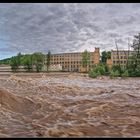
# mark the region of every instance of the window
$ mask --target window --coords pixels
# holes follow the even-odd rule
[[[124,55],[124,59],[127,59],[126,55],[125,57]]]

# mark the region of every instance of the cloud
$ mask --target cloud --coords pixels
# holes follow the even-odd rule
[[[134,35],[139,32],[140,21],[138,17],[140,16],[140,4],[125,4],[119,3],[115,4],[93,3],[80,4],[74,3],[75,4],[57,3],[53,4],[49,3],[43,4],[39,3],[31,4],[25,4],[27,3],[20,4],[16,3],[8,4],[0,4],[0,41],[4,39],[7,46],[6,48],[0,48],[0,52],[16,52],[20,51],[23,53],[30,53],[38,51],[45,53],[49,50],[53,53],[70,52],[82,51],[85,49],[92,51],[96,47],[100,47],[101,50],[109,50],[115,48],[114,39],[117,39],[120,47],[126,49],[128,41],[127,39],[128,37],[132,39]]]

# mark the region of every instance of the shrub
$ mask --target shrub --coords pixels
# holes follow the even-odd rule
[[[124,77],[128,77],[129,75],[128,71],[126,69],[122,74],[121,76]]]
[[[115,73],[117,70],[120,74],[122,71],[122,67],[118,65],[114,65],[113,64],[112,69]]]
[[[111,77],[116,77],[120,76],[120,72],[118,70],[114,71],[112,70],[110,74]]]
[[[106,72],[105,65],[101,64],[96,66],[89,72],[89,76],[93,78],[95,78],[100,75],[104,75]]]
[[[140,67],[137,67],[134,71],[133,67],[129,67],[128,70],[129,76],[132,77],[139,77],[140,75]]]
[[[95,71],[90,71],[89,76],[89,77],[94,78],[95,78],[100,75],[99,71],[97,74]]]
[[[95,73],[101,73],[99,74],[104,75],[106,71],[105,69],[105,65],[101,64],[102,65],[97,65],[94,69],[93,67],[93,71],[97,72]]]
[[[138,69],[135,73],[135,76],[139,77],[140,75],[140,71]]]

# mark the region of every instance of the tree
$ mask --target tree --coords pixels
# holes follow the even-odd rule
[[[16,72],[17,71],[19,67],[17,59],[17,57],[12,57],[10,63],[10,64],[12,71]]]
[[[103,51],[101,57],[101,61],[102,63],[106,63],[107,57],[107,52],[105,51]]]
[[[85,70],[87,71],[90,61],[90,54],[86,49],[82,54],[82,66],[87,69]]]
[[[110,59],[111,57],[111,51],[104,51],[102,52],[101,61],[102,63],[106,63],[107,59]]]
[[[21,54],[20,51],[17,55],[17,63],[19,67],[21,64]]]
[[[14,72],[18,70],[21,63],[21,55],[20,51],[17,55],[17,56],[11,58],[10,64],[11,66],[12,71],[14,71]]]
[[[32,65],[34,65],[36,70],[36,72],[40,72],[43,66],[44,55],[42,53],[38,52],[37,52],[33,54],[31,60],[32,58]]]
[[[140,32],[139,34],[134,36],[133,43],[131,47],[132,47],[134,51],[133,50],[133,55],[132,53],[130,57],[129,55],[128,62],[128,67],[127,65],[128,71],[130,76],[140,76]]]
[[[47,66],[47,71],[49,71],[50,63],[51,57],[51,53],[52,52],[48,51],[47,58],[47,64],[46,62]]]
[[[111,51],[107,51],[107,59],[111,59]]]
[[[133,59],[134,57],[133,61],[135,69],[139,66],[137,65],[140,65],[140,32],[139,34],[134,36],[133,45],[131,47],[134,49],[135,53],[133,55]]]
[[[32,55],[26,55],[25,54],[23,63],[24,65],[24,69],[29,72],[33,70],[32,63]]]

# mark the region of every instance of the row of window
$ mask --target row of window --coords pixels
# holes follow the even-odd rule
[[[120,61],[120,64],[126,64],[127,62],[128,61]],[[128,60],[130,61],[128,63],[131,64],[136,63],[132,60]],[[113,61],[113,64],[119,64],[119,61]],[[137,60],[138,63],[140,63],[140,60]]]
[[[83,66],[81,65],[77,66],[79,65],[72,65],[70,66],[63,66],[63,68],[72,68],[70,69],[74,68],[78,68]],[[89,68],[92,68],[93,66],[94,65],[89,65]]]
[[[126,64],[127,61],[120,61],[120,64]],[[114,64],[119,64],[119,61],[113,61]]]
[[[66,54],[62,55],[55,55],[51,56],[55,58],[56,56],[57,58],[60,57],[76,57],[74,56],[78,57],[76,56],[82,56],[82,54]]]
[[[114,56],[115,55],[119,55],[117,54],[124,55],[128,54],[128,52],[125,52],[121,51],[123,52],[119,52],[115,51],[117,52],[112,52]],[[129,52],[129,54],[133,53],[134,52]]]
[[[76,56],[78,57],[52,57],[51,60],[55,60],[54,59],[56,60],[61,59],[82,59],[82,57],[80,56]],[[90,59],[93,59],[95,57],[91,56],[90,55]]]
[[[61,59],[53,59],[50,61],[69,61],[67,62],[72,61],[82,61],[82,59],[78,58],[80,59],[71,59],[73,58],[69,59],[63,59],[59,58]],[[90,59],[91,62],[93,59]]]
[[[73,61],[77,60],[81,61],[81,58],[77,59],[71,58],[72,59],[68,58],[70,59],[58,58],[60,59],[53,59],[50,61],[65,61],[63,60],[68,61]]]
[[[58,55],[50,57],[53,59],[54,57],[54,59],[57,58],[69,58],[70,56],[70,58],[74,57],[78,57],[82,58],[82,54],[73,54],[69,55],[64,55],[60,56],[62,55],[58,56]],[[90,57],[94,57],[94,55],[90,55]]]
[[[114,52],[112,54],[113,56],[122,55],[120,56],[125,55],[126,56],[136,54],[134,53],[138,53],[134,51],[132,52],[127,53],[129,52],[118,52],[120,53]]]
[[[56,54],[52,55],[50,56],[52,57],[69,57],[78,56],[82,56],[82,53],[72,53],[70,54],[60,54],[54,55]],[[90,53],[90,57],[92,55],[94,55],[94,53]]]
[[[82,61],[74,61],[68,62],[70,61],[66,62],[51,62],[51,64],[82,64]],[[93,62],[95,61],[90,61],[91,64],[95,63]]]
[[[127,59],[127,56],[123,56],[117,57],[119,56],[113,56],[113,59],[120,59],[118,58],[123,59]]]

